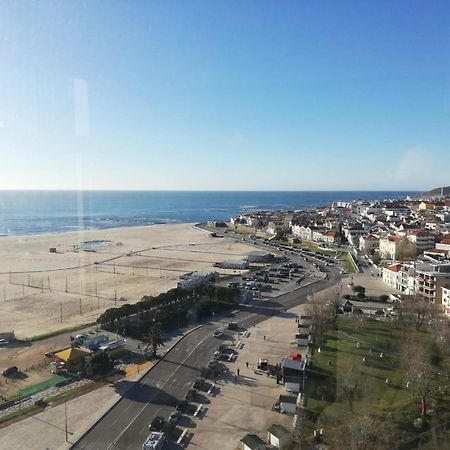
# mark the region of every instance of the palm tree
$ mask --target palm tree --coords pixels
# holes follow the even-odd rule
[[[156,356],[157,349],[161,346],[164,346],[164,338],[162,329],[160,324],[158,323],[150,328],[149,332],[145,336],[143,341],[147,343],[146,350],[151,346],[153,350],[153,355]]]

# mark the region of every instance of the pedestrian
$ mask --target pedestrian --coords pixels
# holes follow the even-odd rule
[[[263,338],[265,341],[266,337],[265,334]]]
[[[238,377],[240,374],[240,370],[238,367],[237,372]]]
[[[247,361],[246,364],[247,369],[249,364]]]

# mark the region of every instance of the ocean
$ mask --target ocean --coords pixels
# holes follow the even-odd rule
[[[25,191],[0,191],[0,236],[40,234],[45,233],[144,225],[164,223],[199,222],[210,220],[226,220],[240,213],[264,209],[271,210],[293,210],[330,204],[336,201],[391,199],[397,199],[416,194],[412,192],[386,191],[292,191],[288,192],[214,191]]]

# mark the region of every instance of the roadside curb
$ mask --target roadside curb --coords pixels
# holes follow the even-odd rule
[[[168,353],[180,342],[186,337],[195,331],[203,327],[205,325],[198,325],[188,331],[184,334],[170,347],[167,350],[162,357],[157,360],[153,366],[142,372],[138,378],[136,378],[135,382],[140,382],[144,376],[146,376],[153,368],[157,366],[159,362],[163,360]],[[89,426],[87,430],[82,433],[75,443],[71,444],[71,446],[67,449],[77,449],[82,448],[77,446],[77,443],[82,439],[95,427],[97,423],[111,411],[123,398],[123,394],[120,394],[119,398],[113,402],[106,412],[96,419],[94,423]],[[131,387],[126,391],[124,391],[128,392]]]

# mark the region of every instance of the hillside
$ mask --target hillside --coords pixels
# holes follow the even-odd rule
[[[424,195],[429,196],[436,196],[441,194],[441,187],[437,187],[439,188],[435,188],[429,191],[424,193]],[[449,196],[450,194],[450,186],[446,186],[445,188],[444,186],[444,192],[443,192],[445,196]]]

